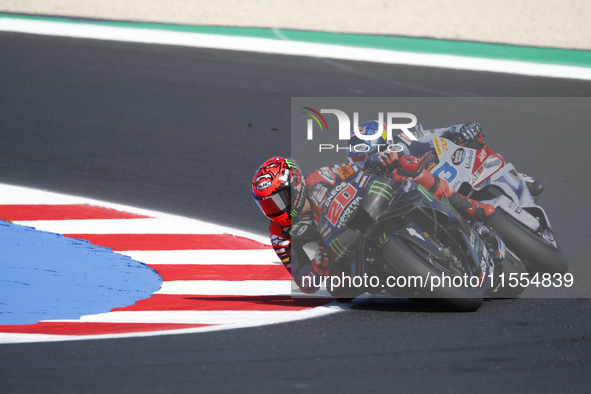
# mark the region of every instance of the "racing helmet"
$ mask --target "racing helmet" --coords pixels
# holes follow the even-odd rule
[[[367,158],[377,153],[386,151],[388,147],[393,145],[393,141],[387,139],[386,125],[383,123],[383,132],[377,139],[367,140],[363,140],[357,137],[353,130],[351,130],[350,138],[347,145],[347,155],[349,163],[357,165],[359,168],[363,168]],[[359,133],[363,135],[374,135],[378,133],[379,127],[378,121],[374,120],[361,123],[358,127]]]
[[[291,225],[292,218],[296,218],[300,215],[305,203],[306,192],[305,181],[298,165],[293,159],[280,157],[272,157],[263,163],[256,172],[254,176],[252,186],[253,196],[257,204],[261,210],[269,219],[278,223],[283,227],[287,227]]]

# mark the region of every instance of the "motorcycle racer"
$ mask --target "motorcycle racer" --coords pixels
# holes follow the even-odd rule
[[[252,182],[253,197],[262,211],[270,220],[270,239],[275,252],[302,291],[306,293],[315,293],[320,288],[314,286],[314,277],[324,276],[328,275],[332,259],[328,252],[321,235],[315,224],[314,215],[321,215],[321,210],[318,205],[322,198],[321,193],[330,193],[330,188],[357,175],[360,169],[354,164],[346,164],[323,167],[308,176],[305,181],[298,165],[292,158],[272,157],[262,164],[256,172]],[[395,180],[413,180],[435,193],[440,198],[451,193],[447,181],[439,180],[421,167],[415,157],[403,157],[400,161],[395,152],[385,155],[381,155],[376,163],[392,173],[390,167],[399,170]],[[477,203],[475,207],[469,203],[464,209],[485,219],[485,215],[492,214],[485,205]],[[306,244],[312,242],[318,245],[313,258],[309,259],[303,248]]]
[[[472,121],[465,124],[459,124],[448,127],[427,130],[423,129],[422,125],[418,123],[412,133],[418,139],[414,141],[410,140],[403,132],[394,137],[394,142],[398,144],[402,149],[402,153],[421,157],[433,148],[431,141],[436,137],[445,138],[450,140],[459,145],[465,146],[474,149],[479,149],[483,147],[484,143],[481,124]]]
[[[314,293],[320,289],[313,284],[321,282],[313,278],[327,276],[332,261],[322,237],[316,226],[314,215],[320,215],[320,208],[313,202],[318,200],[316,195],[310,195],[312,187],[317,194],[319,188],[325,187],[329,188],[358,174],[359,168],[353,165],[337,165],[321,168],[310,175],[304,180],[300,168],[292,158],[272,157],[263,163],[255,173],[252,185],[253,197],[261,210],[271,220],[269,230],[272,247],[303,293]],[[317,243],[317,248],[314,256],[311,260],[302,247],[309,243]]]
[[[304,277],[311,277],[320,276],[323,269],[327,269],[328,263],[320,250],[311,262],[303,248],[306,243],[315,242],[322,246],[322,240],[314,224],[312,216],[312,206],[307,195],[308,191],[301,171],[295,160],[279,157],[272,157],[263,163],[255,173],[252,185],[253,197],[261,210],[271,221],[269,230],[272,247],[301,290],[306,293],[315,293],[319,287],[303,286]]]
[[[480,123],[473,121],[463,124],[459,124],[448,127],[426,130],[419,123],[412,132],[418,140],[412,141],[403,132],[394,137],[394,142],[397,143],[403,153],[412,155],[421,158],[421,163],[423,167],[428,168],[435,162],[436,158],[434,150],[433,139],[437,137],[448,139],[458,145],[478,150],[485,146],[484,136]],[[544,187],[542,183],[538,180],[520,172],[520,175],[526,183],[531,195],[535,197],[542,193]]]
[[[382,135],[374,140],[361,140],[352,132],[347,148],[347,156],[350,163],[355,164],[370,172],[399,181],[411,180],[424,187],[440,200],[444,197],[448,198],[453,207],[467,219],[484,222],[490,218],[496,209],[491,205],[477,202],[458,193],[450,186],[446,180],[432,175],[427,170],[423,160],[413,155],[407,154],[398,148],[402,145],[386,140],[385,125]],[[458,134],[459,138],[465,139],[472,145],[479,144],[483,145],[481,133],[469,128],[465,128],[462,132]],[[374,135],[379,132],[379,125],[377,121],[368,121],[359,125],[359,132],[363,135]],[[416,151],[419,152],[425,149],[425,144],[429,151],[433,148],[428,143],[423,142],[418,145]]]

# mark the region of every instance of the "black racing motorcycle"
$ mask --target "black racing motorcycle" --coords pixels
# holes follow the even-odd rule
[[[499,275],[519,275],[527,271],[519,258],[502,244],[494,260],[485,237],[481,236],[479,229],[471,226],[456,212],[446,199],[440,201],[427,190],[414,182],[400,182],[361,172],[353,181],[340,183],[321,201],[316,201],[322,212],[317,212],[318,228],[334,263],[330,268],[330,278],[338,278],[343,280],[327,280],[327,288],[331,294],[339,298],[354,297],[366,291],[375,294],[385,290],[395,297],[436,299],[440,303],[457,311],[476,311],[480,306],[484,298],[512,298],[518,296],[525,287],[500,286]]]

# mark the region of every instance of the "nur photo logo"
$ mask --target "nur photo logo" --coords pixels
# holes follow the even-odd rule
[[[329,131],[328,123],[322,114],[330,114],[335,115],[338,123],[338,140],[348,140],[352,137],[356,137],[360,140],[369,142],[366,144],[361,144],[355,145],[354,149],[359,152],[366,148],[369,150],[369,146],[379,138],[383,137],[385,141],[393,141],[393,134],[396,135],[403,133],[405,137],[413,141],[417,140],[416,136],[409,129],[417,125],[417,119],[414,114],[406,112],[387,112],[384,116],[384,112],[378,112],[378,118],[377,120],[378,128],[376,132],[372,134],[362,134],[359,125],[359,112],[353,112],[353,123],[345,112],[337,109],[321,109],[318,111],[309,107],[301,107],[307,111],[301,112],[308,116],[306,127],[307,140],[313,140],[315,123],[321,132]],[[335,144],[319,144],[319,152],[335,149]],[[339,147],[337,144],[336,151],[348,149],[350,147]],[[400,150],[392,146],[388,146],[387,150]],[[400,122],[401,119],[407,119],[407,122]],[[392,132],[396,129],[396,133]]]

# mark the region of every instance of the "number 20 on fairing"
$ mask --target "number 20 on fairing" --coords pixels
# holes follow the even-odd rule
[[[339,193],[334,199],[328,209],[328,212],[326,216],[329,222],[334,226],[335,226],[340,215],[345,207],[352,201],[356,194],[357,190],[352,185],[348,184],[348,186],[341,191]]]

